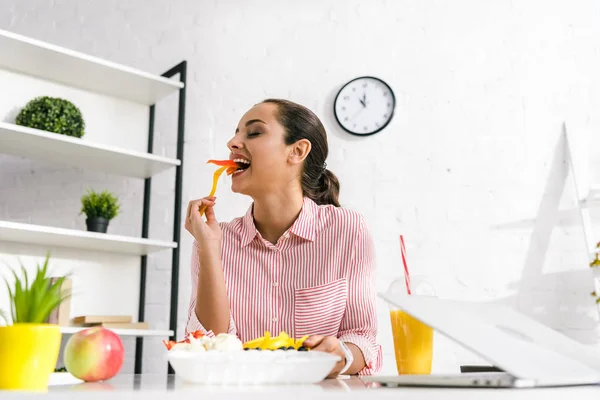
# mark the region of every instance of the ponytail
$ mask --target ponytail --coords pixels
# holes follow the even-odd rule
[[[307,108],[291,101],[279,99],[267,99],[262,102],[278,105],[277,119],[285,129],[285,142],[288,146],[304,138],[311,142],[311,149],[304,162],[301,180],[303,195],[311,199],[320,205],[331,204],[339,208],[338,198],[340,185],[337,177],[330,171],[326,169],[325,161],[328,155],[328,146],[325,128],[317,116]]]

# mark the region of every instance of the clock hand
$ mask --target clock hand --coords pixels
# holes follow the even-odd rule
[[[361,108],[351,117],[351,120],[353,120],[364,108],[365,107]]]
[[[366,107],[366,93],[363,93],[363,100],[362,102],[364,107]]]
[[[361,98],[360,100],[359,98],[359,101],[363,107],[366,107],[366,105]]]

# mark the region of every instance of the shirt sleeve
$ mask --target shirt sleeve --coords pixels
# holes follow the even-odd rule
[[[205,329],[203,325],[199,321],[196,314],[197,293],[199,265],[198,244],[196,240],[194,240],[192,248],[191,263],[190,267],[191,273],[191,295],[189,304],[188,315],[185,332],[185,336],[192,332],[199,331],[210,337],[214,336],[213,332]],[[228,333],[237,336],[237,331],[235,323],[230,313],[230,319]]]
[[[376,341],[377,333],[377,323],[375,277],[375,259],[373,239],[362,216],[358,233],[354,246],[354,253],[348,278],[348,304],[340,326],[338,336],[339,340],[356,345],[362,352],[366,366],[360,371],[358,375],[371,375],[379,372],[382,366],[382,348]]]

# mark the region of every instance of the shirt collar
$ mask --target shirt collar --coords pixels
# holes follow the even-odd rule
[[[315,237],[315,223],[318,210],[318,205],[314,201],[307,197],[303,197],[303,205],[300,214],[288,231],[289,232],[297,236],[310,241],[314,241]],[[242,220],[242,231],[241,244],[244,247],[251,243],[258,234],[253,217],[253,209],[254,203],[252,203],[248,209]]]

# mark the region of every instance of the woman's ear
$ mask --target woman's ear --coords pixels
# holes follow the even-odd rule
[[[291,164],[299,164],[303,162],[308,155],[311,149],[311,142],[306,139],[301,139],[294,143],[291,147],[291,151],[288,158]]]

